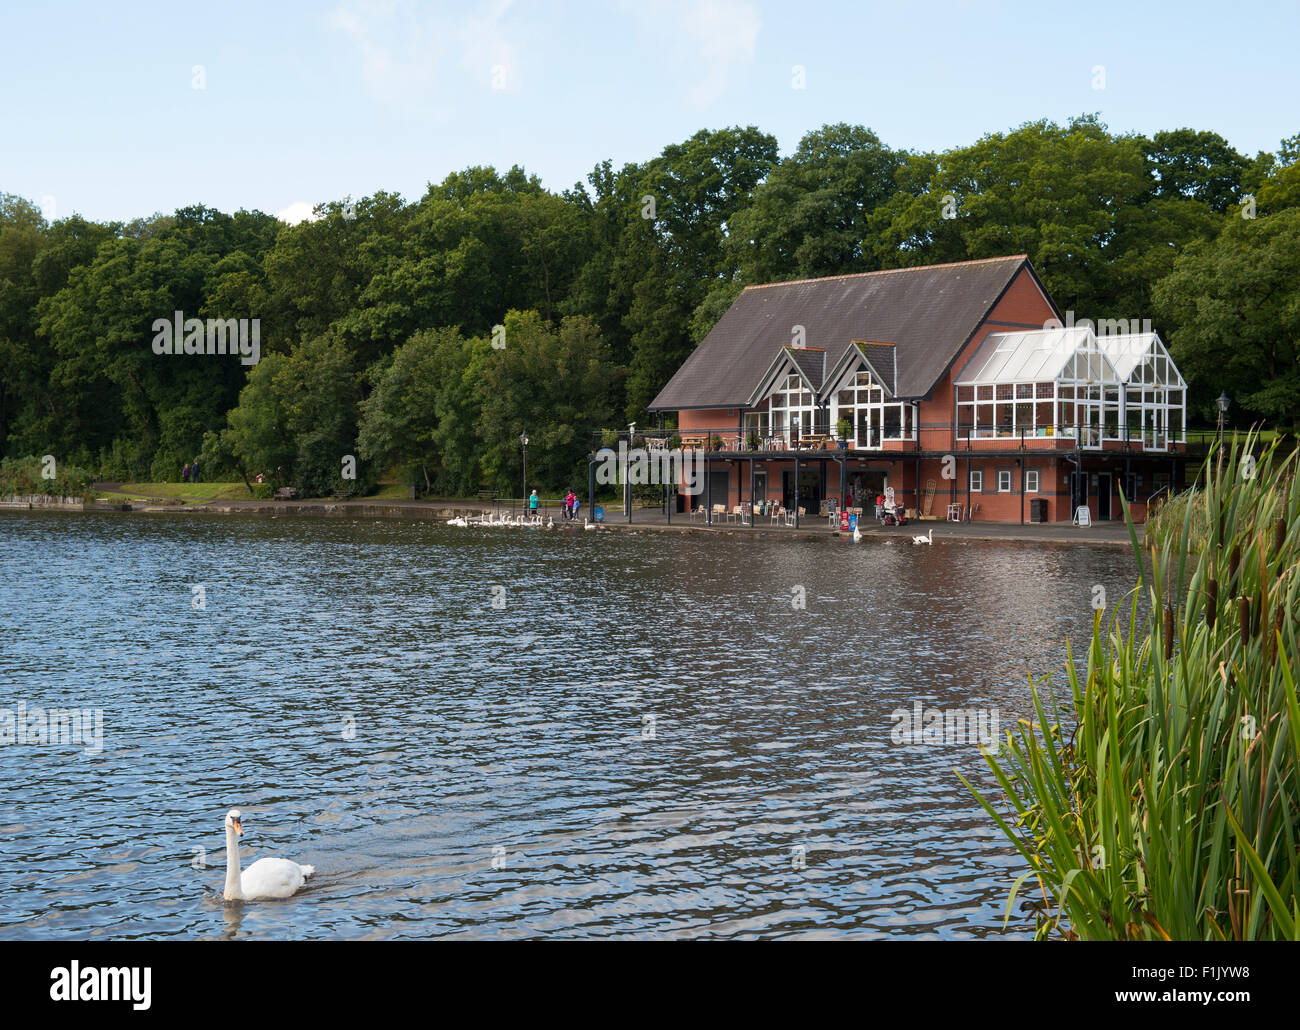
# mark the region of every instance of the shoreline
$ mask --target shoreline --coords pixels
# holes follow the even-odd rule
[[[289,516],[337,518],[358,517],[437,521],[460,517],[472,518],[493,512],[494,506],[451,501],[365,500],[318,500],[290,501],[230,501],[183,505],[163,505],[131,501],[74,503],[0,502],[0,511],[47,511],[151,514]],[[912,543],[912,537],[933,532],[935,543],[1004,542],[1077,546],[1131,547],[1124,521],[1098,522],[1084,529],[1067,523],[1009,524],[988,522],[956,523],[939,520],[919,520],[902,527],[884,527],[873,522],[860,529],[864,541]],[[600,525],[603,531],[645,531],[702,535],[746,536],[755,539],[779,538],[839,540],[847,535],[831,529],[824,518],[807,518],[799,529],[780,525],[743,526],[733,523],[708,525],[686,521],[667,522],[659,509],[636,510],[630,523],[621,512]],[[580,529],[557,522],[556,529]]]

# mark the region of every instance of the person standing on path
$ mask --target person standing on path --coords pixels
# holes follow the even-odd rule
[[[182,473],[182,483],[189,483],[190,471],[190,467],[188,463],[183,466]]]
[[[536,515],[538,511],[539,498],[536,490],[534,488],[529,498],[529,508],[531,514]]]
[[[190,474],[191,478],[191,482],[197,484],[199,481],[199,466],[197,460],[192,464]]]

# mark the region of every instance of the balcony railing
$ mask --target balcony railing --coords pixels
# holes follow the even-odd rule
[[[691,449],[728,455],[761,453],[786,454],[825,450],[881,453],[996,453],[1008,451],[1101,452],[1200,454],[1207,448],[1203,445],[1186,443],[1167,432],[1087,425],[1019,427],[970,426],[913,428],[905,437],[900,429],[851,433],[842,438],[835,426],[814,425],[807,428],[775,430],[764,433],[720,427],[641,432],[611,431],[593,433],[592,454],[604,448]]]

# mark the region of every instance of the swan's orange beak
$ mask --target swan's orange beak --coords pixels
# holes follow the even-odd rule
[[[238,837],[243,835],[242,824],[240,820],[232,820],[232,824],[235,829]]]

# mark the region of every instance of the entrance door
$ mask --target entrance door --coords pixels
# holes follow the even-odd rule
[[[767,471],[755,471],[753,479],[754,485],[754,497],[749,499],[758,502],[764,502],[767,498]]]
[[[728,496],[730,480],[730,468],[718,470],[714,469],[710,470],[709,477],[709,500],[711,505],[723,504],[728,505]],[[698,503],[703,503],[705,498],[701,497]]]
[[[1080,471],[1073,471],[1070,475],[1071,515],[1080,507],[1087,505],[1087,491],[1088,481],[1087,474]]]
[[[1097,517],[1099,521],[1111,519],[1111,507],[1113,486],[1111,473],[1099,473],[1098,478]]]
[[[821,473],[816,469],[801,468],[799,478],[798,505],[804,507],[807,513],[818,514],[822,495]],[[794,496],[794,474],[792,469],[782,472],[783,483],[782,494],[783,498],[782,503],[787,510],[791,510],[795,507]]]

